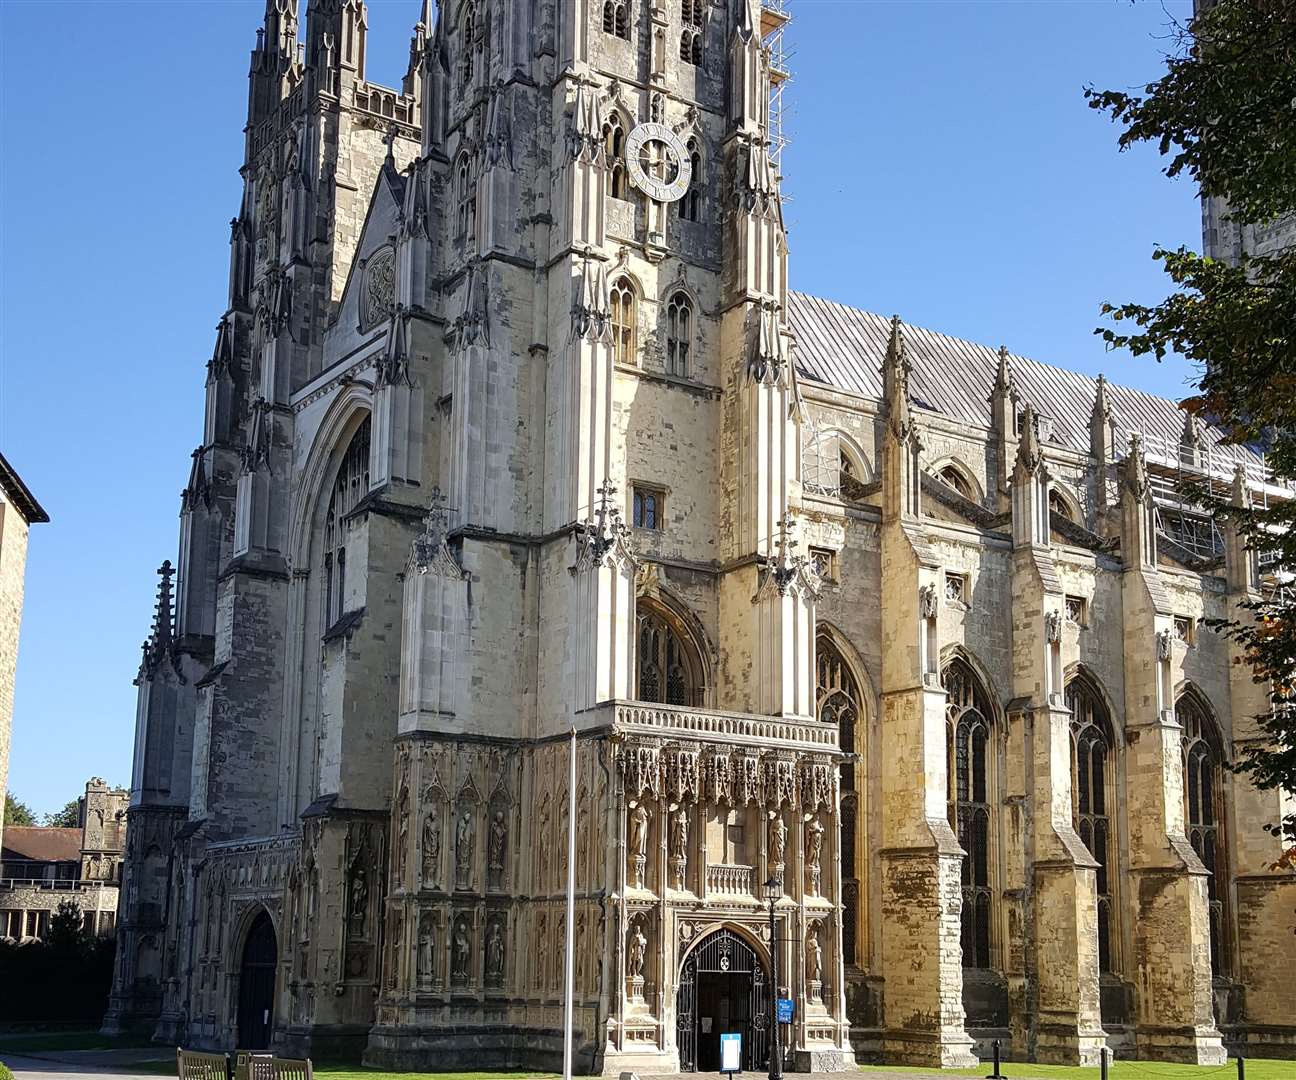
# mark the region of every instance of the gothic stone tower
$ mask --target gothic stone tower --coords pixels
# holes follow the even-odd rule
[[[800,417],[786,321],[786,241],[767,125],[772,73],[764,36],[784,18],[750,0],[461,0],[421,16],[401,91],[365,79],[366,8],[357,0],[311,0],[301,44],[293,2],[270,0],[252,61],[242,209],[232,225],[230,291],[208,372],[206,425],[182,503],[179,567],[164,566],[153,632],[144,649],[120,956],[107,1028],[144,1026],[191,1044],[363,1050],[372,1063],[553,1061],[560,1050],[567,859],[576,859],[575,985],[578,1064],[588,1069],[711,1067],[724,1025],[744,1031],[749,1069],[769,1052],[768,1002],[775,991],[797,1001],[785,1048],[801,1067],[850,1063],[841,946],[837,726],[815,719],[815,575],[796,548]],[[577,730],[576,847],[567,852],[567,734]],[[775,965],[762,890],[777,881]]]

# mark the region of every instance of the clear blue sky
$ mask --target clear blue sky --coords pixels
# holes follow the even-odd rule
[[[264,6],[259,0],[111,3],[2,0],[0,24],[0,445],[54,519],[32,532],[9,786],[41,813],[59,807],[95,773],[120,784],[129,779],[139,643],[148,631],[158,563],[176,555],[178,498],[200,430],[204,368],[226,291],[228,222],[237,209],[248,56]],[[793,0],[790,148],[786,159],[793,286],[947,332],[1173,396],[1184,387],[1185,369],[1106,354],[1091,332],[1100,300],[1155,299],[1165,288],[1149,257],[1153,244],[1200,246],[1199,211],[1189,184],[1165,181],[1154,152],[1116,153],[1113,126],[1083,104],[1082,86],[1140,86],[1159,72],[1168,16],[1186,17],[1190,2],[900,3]],[[420,0],[370,0],[369,77],[394,86],[403,73]]]

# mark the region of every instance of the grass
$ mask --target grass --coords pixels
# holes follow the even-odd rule
[[[1138,1061],[1114,1061],[1109,1065],[1108,1080],[1233,1080],[1237,1075],[1236,1061],[1231,1058],[1226,1066],[1198,1066]],[[1100,1080],[1100,1068],[1020,1063],[1002,1063],[1000,1072],[1013,1080]],[[1288,1060],[1248,1058],[1245,1063],[1246,1080],[1296,1080],[1296,1063]],[[993,1066],[988,1062],[976,1068],[939,1071],[927,1068],[906,1066],[860,1066],[859,1071],[866,1074],[872,1072],[909,1073],[957,1077],[985,1078]]]
[[[6,1051],[18,1054],[27,1053],[144,1048],[152,1045],[147,1038],[136,1036],[105,1036],[94,1030],[76,1031],[42,1031],[15,1033],[0,1033],[0,1054]]]

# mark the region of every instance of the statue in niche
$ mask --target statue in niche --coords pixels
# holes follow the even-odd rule
[[[637,858],[645,858],[647,845],[649,815],[643,804],[639,803],[632,811],[630,817],[630,846],[632,855]]]
[[[392,925],[392,941],[391,962],[388,973],[387,984],[389,989],[394,988],[397,982],[401,956],[401,947],[403,935],[403,921],[401,916],[399,912],[393,914]]]
[[[643,930],[641,922],[637,921],[632,926],[628,952],[628,965],[627,969],[632,979],[642,979],[647,946],[648,942]]]
[[[366,929],[368,892],[367,876],[364,866],[358,862],[353,866],[350,890],[350,899],[348,924],[350,937],[355,939],[364,938]]]
[[[507,825],[504,811],[502,809],[495,812],[490,828],[488,847],[489,886],[500,890],[503,886],[504,871],[507,840]]]
[[[548,941],[546,931],[546,917],[542,911],[538,917],[536,937],[537,947],[537,954],[534,975],[534,984],[538,989],[544,985],[548,946]]]
[[[538,866],[537,886],[544,886],[549,880],[549,837],[550,815],[547,799],[541,811],[537,828]]]
[[[424,915],[420,922],[418,942],[418,977],[419,985],[423,987],[430,986],[434,980],[435,948],[435,929],[434,918],[430,913]]]
[[[806,852],[807,886],[811,894],[818,895],[821,873],[821,861],[824,831],[824,827],[816,817],[811,819],[806,828]]]
[[[409,804],[408,791],[402,791],[398,819],[396,850],[394,856],[395,871],[394,876],[396,885],[402,885],[409,834]]]
[[[424,887],[436,888],[438,884],[441,836],[440,815],[438,808],[432,808],[425,817],[422,836],[422,878]]]
[[[806,978],[808,983],[817,983],[821,981],[822,961],[822,952],[818,937],[817,926],[812,926],[807,936],[806,949]]]
[[[472,808],[466,805],[461,812],[456,831],[456,885],[460,888],[469,888],[471,883],[474,831]]]
[[[497,984],[502,981],[504,966],[504,943],[501,925],[499,920],[492,922],[489,932],[486,950],[486,977],[489,982]]]
[[[471,947],[466,921],[461,918],[456,925],[453,947],[454,953],[454,965],[453,974],[458,981],[465,982],[468,977],[469,958]]]
[[[686,810],[681,806],[674,816],[671,823],[671,865],[674,888],[682,890],[685,886],[685,877],[687,866],[688,835],[689,819]]]
[[[589,842],[589,815],[583,808],[578,816],[577,835],[577,876],[578,882],[583,880],[585,870],[588,865],[587,855]]]
[[[785,855],[787,828],[781,812],[775,811],[769,822],[767,842],[770,867],[781,866],[785,863]]]

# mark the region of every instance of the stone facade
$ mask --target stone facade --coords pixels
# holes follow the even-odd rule
[[[1019,1056],[1091,1062],[1103,1045],[1162,1058],[1218,1060],[1223,1036],[1285,1050],[1296,1036],[1267,982],[1242,983],[1254,941],[1271,948],[1294,881],[1264,869],[1272,849],[1256,826],[1275,800],[1240,790],[1219,764],[1249,688],[1231,685],[1227,648],[1202,630],[1190,646],[1163,635],[1236,602],[1257,580],[1240,546],[1222,577],[1213,561],[1159,545],[1144,453],[1119,458],[1102,387],[1080,448],[1048,437],[1003,355],[969,419],[945,414],[922,386],[951,382],[897,321],[872,349],[863,335],[835,345],[812,300],[789,292],[778,171],[770,156],[770,92],[783,77],[768,46],[787,16],[751,1],[469,0],[422,13],[400,92],[365,79],[365,8],[358,0],[311,2],[301,44],[295,4],[271,0],[253,55],[244,200],[233,226],[230,295],[208,371],[206,428],[182,502],[179,565],[162,567],[155,624],[143,657],[118,972],[107,1024],[193,1044],[361,1054],[374,1065],[555,1065],[562,1053],[565,965],[572,958],[576,1065],[586,1071],[708,1069],[720,1030],[743,1030],[750,1069],[763,1064],[773,992],[795,1001],[784,1049],[797,1069],[848,1067],[860,1052],[925,1063],[969,1064],[976,1039],[1002,1034]],[[1227,825],[1184,810],[1188,765],[1229,793]],[[860,386],[815,366],[812,347],[866,373]],[[570,930],[563,901],[570,872],[577,901]]]

